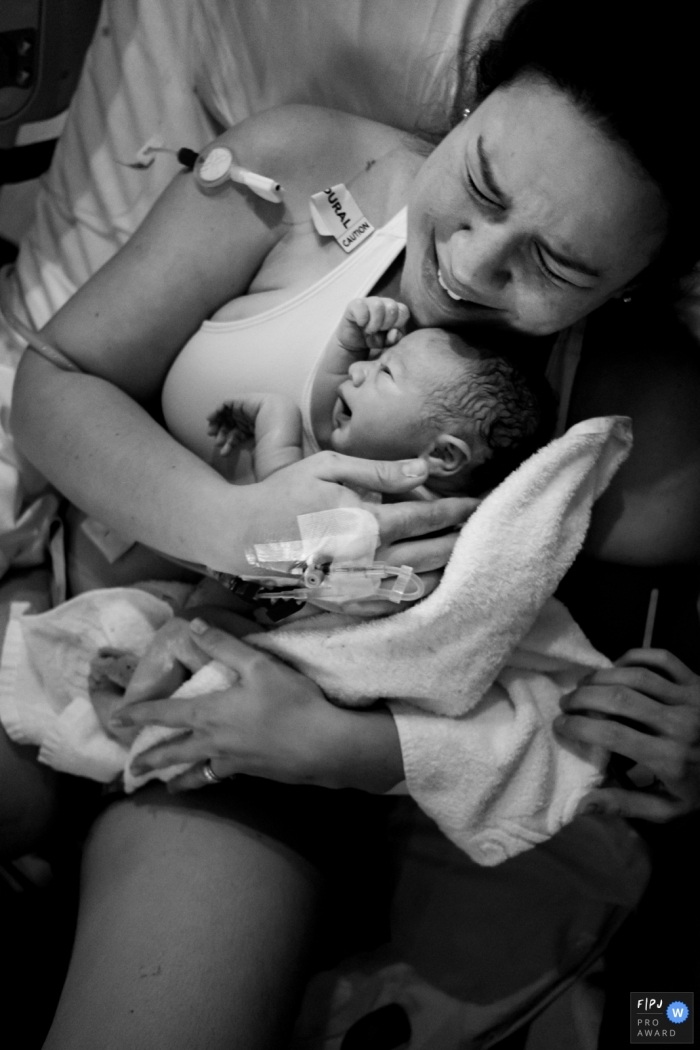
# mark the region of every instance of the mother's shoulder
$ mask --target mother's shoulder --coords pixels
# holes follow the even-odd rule
[[[263,111],[250,117],[224,132],[219,141],[231,146],[240,164],[274,177],[283,184],[293,185],[303,192],[314,192],[321,186],[349,180],[352,175],[375,162],[390,151],[405,152],[407,163],[414,157],[424,155],[425,144],[408,132],[350,113],[303,104],[288,104]]]

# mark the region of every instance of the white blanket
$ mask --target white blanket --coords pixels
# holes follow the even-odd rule
[[[592,669],[609,666],[609,660],[594,650],[563,606],[550,597],[584,543],[592,506],[631,449],[631,426],[625,417],[604,417],[581,422],[527,460],[484,501],[462,530],[439,588],[422,602],[391,618],[360,623],[348,617],[325,615],[248,639],[250,643],[278,655],[315,679],[329,696],[348,706],[365,705],[371,700],[388,700],[399,730],[408,791],[449,837],[481,864],[494,864],[548,838],[572,818],[581,799],[599,782],[602,755],[565,748],[555,738],[551,727],[561,700]]]
[[[602,755],[569,750],[556,741],[551,728],[562,698],[587,672],[610,663],[592,648],[564,608],[550,596],[583,544],[592,505],[632,446],[629,420],[613,417],[582,422],[527,461],[486,499],[463,529],[439,588],[421,603],[390,618],[363,623],[330,613],[249,638],[249,642],[279,655],[314,678],[336,702],[359,707],[380,698],[389,700],[400,734],[408,791],[451,839],[481,864],[494,864],[549,837],[572,818],[582,797],[599,781]],[[140,786],[128,771],[130,758],[169,732],[153,726],[143,731],[129,752],[103,734],[88,698],[89,661],[104,645],[142,654],[157,629],[173,614],[167,603],[134,588],[89,592],[37,617],[15,607],[6,637],[0,674],[0,717],[13,740],[40,745],[39,759],[64,771],[108,781],[124,770],[127,790]],[[214,663],[200,670],[179,692],[195,695],[228,687],[232,679],[224,666]],[[159,774],[167,780],[181,770],[170,769]]]

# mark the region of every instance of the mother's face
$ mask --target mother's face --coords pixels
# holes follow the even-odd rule
[[[613,142],[558,89],[541,79],[527,78],[493,92],[468,119],[455,128],[425,162],[416,179],[409,204],[409,231],[402,293],[419,326],[491,324],[537,335],[554,333],[581,318],[621,291],[648,265],[663,240],[666,225],[664,204],[655,185],[641,174],[622,148]]]

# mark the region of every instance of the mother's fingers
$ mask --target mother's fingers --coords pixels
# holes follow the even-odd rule
[[[138,754],[131,763],[131,771],[134,776],[141,776],[156,769],[164,769],[176,765],[190,764],[207,760],[210,754],[207,741],[194,736],[179,736],[173,740],[160,743]]]
[[[184,620],[174,617],[156,633],[146,652],[139,662],[130,681],[125,694],[126,703],[170,694],[183,683],[190,673],[197,671],[208,661],[195,644],[189,624]]]
[[[589,793],[579,807],[579,813],[602,813],[634,819],[643,819],[662,823],[690,811],[692,806],[687,800],[666,798],[657,795],[614,788],[600,788]]]
[[[448,563],[458,536],[455,531],[442,536],[428,537],[424,539],[415,539],[380,547],[375,554],[376,560],[393,566],[410,565],[415,572],[422,574],[429,574],[441,569]]]
[[[627,651],[623,656],[616,661],[616,667],[627,667],[631,665],[640,665],[658,670],[666,675],[674,682],[680,685],[693,685],[700,682],[700,678],[682,661],[672,653],[662,649],[649,649],[641,648]],[[700,703],[700,689],[698,695],[698,703]]]
[[[168,695],[176,691],[188,677],[186,666],[176,658],[164,660],[162,654],[146,653],[137,667],[126,691],[124,699],[127,705],[156,696]]]
[[[648,728],[653,733],[683,742],[688,747],[700,741],[700,679],[693,674],[690,684],[678,684],[647,667],[630,664],[629,666],[609,668],[595,672],[586,682],[562,701],[562,709],[568,712],[594,711],[604,715],[628,719]]]
[[[590,712],[597,712],[603,715],[625,718],[648,727],[658,733],[665,733],[683,738],[690,727],[684,710],[669,705],[625,685],[609,685],[601,684],[584,685],[562,699],[560,707],[567,714]]]
[[[214,786],[208,778],[202,774],[203,764],[199,763],[168,782],[167,789],[169,793],[177,793],[182,791],[193,790]],[[210,766],[218,778],[224,780],[232,778],[240,770],[240,762],[219,758]]]
[[[377,492],[396,493],[407,492],[426,481],[428,474],[428,465],[425,459],[418,458],[394,461],[372,460],[349,456],[327,450],[317,453],[303,461],[304,466],[299,468],[296,472],[310,474],[319,479]],[[293,466],[287,470],[295,470]]]
[[[677,704],[686,702],[687,693],[684,687],[649,668],[632,664],[627,666],[607,668],[597,671],[586,680],[588,684],[600,687],[608,687],[612,690],[633,690],[663,704]]]
[[[609,811],[650,820],[664,821],[693,809],[700,800],[700,678],[676,657],[665,650],[629,650],[614,668],[597,671],[562,702],[563,715],[555,720],[555,728],[558,734],[573,741],[600,746],[612,753],[631,759],[655,778],[649,790],[640,791],[611,788],[601,789],[600,796]],[[628,775],[634,779],[634,769]]]
[[[202,702],[207,696],[199,696],[195,698],[173,697],[135,702],[119,712],[118,716],[112,720],[111,724],[118,728],[131,727],[142,727],[146,725],[158,725],[176,729],[194,729],[202,723],[205,713],[205,708]]]
[[[220,629],[210,626],[199,618],[190,625],[194,637],[194,641],[201,651],[237,673],[242,681],[263,664],[282,663],[271,654],[264,653]]]
[[[598,719],[574,714],[560,716],[553,722],[557,734],[567,739],[600,747],[612,753],[622,755],[646,767],[668,787],[687,781],[689,791],[694,791],[695,778],[692,774],[697,767],[700,754],[698,748],[689,748],[682,738],[673,739],[667,736],[656,736],[608,718]]]
[[[382,541],[384,545],[461,526],[476,509],[481,501],[468,497],[462,498],[450,497],[433,501],[407,501],[382,505],[376,509],[381,531]]]

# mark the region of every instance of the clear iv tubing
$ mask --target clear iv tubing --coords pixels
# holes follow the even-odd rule
[[[66,355],[62,351],[43,340],[36,330],[23,323],[9,306],[4,291],[0,290],[0,312],[9,327],[27,343],[28,347],[62,370],[82,373],[82,369]]]

